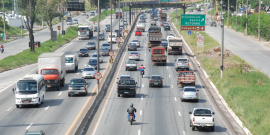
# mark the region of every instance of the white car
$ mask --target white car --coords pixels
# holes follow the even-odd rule
[[[96,78],[94,76],[96,72],[97,71],[93,68],[95,67],[85,67],[82,71],[82,78]]]
[[[129,60],[136,60],[137,61],[138,60],[139,62],[140,58],[140,54],[137,52],[130,52],[129,55]]]
[[[134,39],[130,42],[136,42],[136,47],[140,47],[140,41],[138,39]]]
[[[90,16],[95,16],[95,12],[91,11],[93,12],[90,12]]]
[[[189,112],[190,116],[190,127],[192,127],[192,131],[194,131],[196,129],[198,130],[200,128],[210,128],[212,132],[213,130],[214,132],[214,114],[216,113],[212,112],[209,108],[194,108],[192,112],[191,111]]]
[[[196,87],[192,86],[187,86],[183,88],[182,93],[181,100],[182,102],[188,100],[195,100],[197,103],[199,100],[198,91],[200,90],[196,90]]]
[[[127,21],[124,21],[124,25],[128,25]]]
[[[116,34],[112,34],[112,42],[111,39],[111,34],[109,34],[107,38],[108,43],[113,42],[111,43],[116,43]]]
[[[103,61],[103,57],[100,53],[99,55],[99,62],[102,63]],[[97,59],[97,54],[96,53],[92,55],[91,59]]]
[[[167,42],[170,37],[175,37],[175,35],[173,34],[169,34],[167,37]]]
[[[86,12],[82,12],[82,14],[80,15],[85,16],[86,14]]]

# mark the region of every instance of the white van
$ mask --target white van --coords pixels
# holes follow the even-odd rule
[[[16,108],[19,108],[21,104],[22,105],[36,105],[38,106],[44,102],[45,94],[45,84],[44,79],[42,75],[34,74],[29,74],[25,76],[17,82],[15,90],[13,87],[13,91],[15,94],[15,100]]]
[[[65,59],[66,71],[70,71],[75,72],[78,70],[78,54],[76,53],[72,54],[65,54]]]

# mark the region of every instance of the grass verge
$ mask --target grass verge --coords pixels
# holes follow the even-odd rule
[[[223,80],[220,77],[220,71],[219,67],[221,62],[220,53],[219,43],[203,31],[198,33],[204,36],[204,48],[197,48],[196,43],[196,32],[189,35],[187,31],[180,31],[180,33],[185,39],[205,70],[208,74],[210,78],[218,89],[220,93],[226,101],[230,107],[240,119],[243,123],[253,134],[260,135],[268,135],[270,132],[270,127],[269,129],[270,122],[268,119],[270,116],[269,112],[270,110],[270,94],[269,90],[270,86],[270,81],[269,77],[251,66],[241,58],[228,51],[225,51],[225,56],[224,63],[225,67]],[[178,23],[176,23],[176,16],[175,12],[171,13],[169,17],[173,17],[172,19],[177,28],[180,28],[179,20],[181,11],[177,12]]]
[[[100,15],[100,21],[101,21],[107,17],[107,16],[111,14],[111,11],[109,10],[105,10],[107,11],[102,11]],[[97,23],[98,17],[97,19],[97,14],[96,16],[90,19],[90,21],[94,21],[94,19]],[[112,14],[116,13],[115,12],[115,10],[112,10]]]
[[[61,38],[56,41],[58,42],[54,41],[48,40],[42,43],[41,42],[41,47],[37,48],[35,48],[35,52],[30,52],[30,49],[27,49],[23,51],[22,52],[12,56],[9,56],[1,60],[0,61],[0,72],[1,72],[19,67],[37,62],[38,56],[46,52],[51,52],[57,49],[62,45],[71,40],[77,37],[77,27],[79,26],[71,26],[66,30],[66,34],[63,39],[60,35]]]

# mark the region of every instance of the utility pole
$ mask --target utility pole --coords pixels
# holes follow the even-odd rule
[[[122,7],[123,16],[122,14],[123,18],[122,17],[123,22],[122,20],[123,24],[123,29],[125,29],[124,20],[125,16],[124,18],[125,15],[124,10],[125,12],[124,8],[124,4],[125,6],[124,0],[123,0]],[[124,36],[124,32],[123,35],[121,36]]]
[[[224,19],[221,18],[221,25],[220,25],[222,30],[222,34],[221,47],[221,67],[220,65],[221,73],[221,78],[223,78],[223,74],[224,64],[223,66],[224,62],[223,52],[224,50]],[[222,8],[221,6],[221,15],[223,18],[223,13]],[[219,2],[222,4],[220,5],[223,5],[223,1]]]
[[[6,27],[5,24],[6,26],[5,21],[5,13],[4,0],[2,0],[3,4],[3,15],[4,29],[4,41],[6,41]]]
[[[261,6],[261,0],[259,0],[259,7],[258,20],[258,38],[260,42],[260,20]]]
[[[247,17],[246,24],[245,34],[247,37],[247,32],[248,18],[248,0],[246,2],[246,19]]]
[[[100,2],[99,4],[100,0],[98,0],[98,32],[97,37],[98,35],[97,40],[98,40],[97,53],[97,58],[98,56],[97,61],[97,71],[99,74],[99,69],[100,65],[99,60],[100,56],[99,58],[99,51],[100,53],[99,48],[99,38],[100,24]],[[97,79],[97,90],[99,94],[99,79]]]
[[[228,10],[227,8],[228,12],[227,26],[228,25],[227,27],[229,28],[229,0],[228,1]]]
[[[176,7],[176,25],[177,23],[177,5]]]
[[[110,33],[111,37],[110,35],[111,40],[110,45],[112,51],[112,0],[110,0],[110,5],[111,9],[110,7],[111,11],[111,26]],[[111,58],[112,60],[112,55]]]
[[[129,9],[128,11],[127,8],[128,7],[129,7],[127,4],[127,0],[126,1],[126,13],[127,11],[126,16],[126,23],[128,24],[128,22],[127,17]],[[128,25],[126,27],[126,29],[128,29]]]
[[[236,1],[236,24],[235,29],[237,32],[237,18],[238,16],[237,17],[238,13],[238,9],[237,11],[238,4],[237,0]]]
[[[64,21],[63,20],[64,18],[62,17],[62,37],[64,37],[63,31],[64,31]],[[62,15],[63,15],[64,8],[63,8],[63,3],[61,2],[61,11],[62,11]],[[42,24],[42,25],[44,25]],[[42,15],[43,15],[43,14]],[[42,16],[43,17],[43,16]],[[44,27],[44,26],[43,27]]]
[[[121,16],[120,12],[121,14],[120,9],[120,0],[118,2],[119,9],[118,7],[120,17],[119,15],[119,26],[118,37],[120,37],[120,20]]]

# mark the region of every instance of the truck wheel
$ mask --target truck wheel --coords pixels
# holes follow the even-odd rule
[[[212,126],[211,129],[212,133],[214,130],[214,126]]]
[[[16,108],[19,108],[21,106],[17,105],[16,104]]]
[[[195,129],[195,126],[192,126],[192,131],[196,130]]]
[[[120,97],[120,94],[118,94],[118,97]]]
[[[68,94],[68,97],[72,96],[70,95],[72,94]]]

